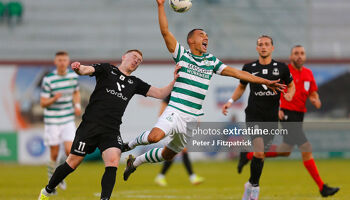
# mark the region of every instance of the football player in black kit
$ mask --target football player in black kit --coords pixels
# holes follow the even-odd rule
[[[270,80],[278,80],[287,85],[288,89],[284,95],[285,99],[291,101],[295,92],[295,87],[288,67],[283,63],[273,60],[271,56],[274,49],[272,38],[266,35],[264,35],[258,38],[256,49],[259,55],[259,60],[251,63],[245,64],[242,70],[263,78]],[[247,109],[245,109],[246,117],[246,122],[266,122],[264,123],[256,123],[261,128],[273,129],[278,127],[278,116],[280,96],[280,92],[274,92],[263,85],[254,84],[250,83],[250,92]],[[249,181],[245,185],[245,190],[242,200],[257,200],[259,195],[259,182],[263,167],[265,155],[273,139],[273,135],[264,136],[256,135],[251,137],[254,148],[254,152],[250,170],[251,174]],[[248,82],[240,81],[240,83],[234,92],[231,99],[223,106],[223,113],[227,115],[227,108],[231,107],[232,102],[236,101],[241,97],[245,90]],[[245,155],[247,153],[241,153],[241,157],[239,163],[240,166],[246,158]]]
[[[142,61],[142,53],[138,50],[128,50],[122,57],[122,63],[117,67],[107,63],[96,64],[91,66],[82,65],[78,62],[71,63],[72,68],[78,75],[88,75],[96,77],[96,86],[91,96],[81,123],[78,129],[69,155],[65,163],[57,167],[47,186],[41,190],[39,200],[46,200],[54,192],[56,187],[64,178],[75,170],[83,160],[85,155],[93,152],[98,147],[102,153],[102,157],[105,164],[105,171],[101,181],[102,190],[101,195],[101,200],[109,200],[115,183],[116,173],[122,150],[123,141],[120,135],[119,127],[122,122],[122,117],[130,99],[136,94],[162,99],[169,95],[178,76],[177,71],[181,68],[177,65],[174,74],[174,80],[168,85],[162,88],[158,88],[151,86],[135,76],[131,76],[131,73],[135,71]]]

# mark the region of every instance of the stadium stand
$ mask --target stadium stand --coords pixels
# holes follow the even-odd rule
[[[4,3],[0,1],[0,22],[4,20],[3,19],[5,15],[5,9],[6,11],[5,7],[5,4]]]
[[[23,8],[21,3],[17,1],[12,1],[8,3],[7,6],[8,11],[8,15],[10,18],[15,17],[20,17],[18,18],[22,17],[23,12]]]
[[[350,21],[344,19],[350,18],[350,1],[346,0],[302,0],[298,1],[278,0],[267,0],[262,2],[258,0],[241,1],[237,0],[221,0],[220,3],[213,4],[208,1],[194,5],[190,12],[183,14],[175,13],[167,9],[171,29],[181,43],[185,43],[184,39],[188,31],[197,27],[202,27],[210,34],[210,50],[221,58],[250,59],[256,56],[254,40],[261,34],[270,34],[275,38],[276,46],[275,57],[287,57],[291,46],[298,43],[303,44],[308,50],[308,56],[315,58],[346,58],[350,53],[350,42],[347,38],[350,33]],[[49,59],[56,49],[64,49],[70,52],[75,57],[82,59],[114,59],[126,49],[137,48],[143,50],[147,59],[169,59],[169,55],[165,50],[157,25],[156,6],[154,1],[120,0],[116,1],[106,0],[97,1],[93,0],[77,1],[62,0],[58,1],[34,0],[26,0],[22,2],[26,9],[24,23],[15,29],[15,33],[7,30],[0,30],[0,40],[6,47],[0,51],[0,59]],[[205,7],[206,12],[202,12]]]

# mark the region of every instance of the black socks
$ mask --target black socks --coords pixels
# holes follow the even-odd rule
[[[251,175],[249,181],[252,185],[254,187],[260,186],[259,185],[260,176],[261,176],[264,163],[264,160],[259,158],[257,158],[253,156],[253,158],[251,162],[250,168],[251,172]]]
[[[117,167],[106,167],[105,170],[105,172],[102,178],[101,183],[102,189],[101,196],[101,200],[109,200],[113,190],[115,184],[116,178]]]
[[[161,172],[162,175],[165,175],[168,170],[172,164],[173,162],[173,160],[169,161],[164,161],[164,162]]]
[[[192,176],[193,172],[190,160],[189,161],[189,156],[187,152],[185,152],[184,154],[183,152],[182,159],[183,157],[183,162],[187,171],[190,176],[191,174]]]
[[[65,179],[67,175],[68,175],[74,171],[67,163],[68,162],[64,162],[63,164],[57,167],[48,184],[45,188],[48,193],[52,193],[60,182]]]

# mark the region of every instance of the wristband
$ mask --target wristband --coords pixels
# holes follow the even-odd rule
[[[81,109],[81,105],[82,104],[78,103],[76,105],[75,103],[75,108],[80,109]]]
[[[233,103],[234,101],[231,97],[228,101],[228,102]]]

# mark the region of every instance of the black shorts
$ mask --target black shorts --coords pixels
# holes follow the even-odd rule
[[[120,133],[119,129],[116,130],[104,127],[96,123],[82,121],[77,130],[71,149],[71,153],[75,155],[82,156],[89,154],[94,152],[96,148],[99,148],[101,152],[109,148],[114,147],[121,149],[123,142]]]
[[[282,127],[288,130],[288,134],[283,136],[283,142],[292,146],[296,145],[300,146],[304,144],[308,141],[303,130],[303,124],[304,114],[303,112],[299,112],[287,110],[285,109],[280,109],[284,112],[285,118],[284,120],[281,120],[281,123]]]
[[[278,116],[274,115],[265,115],[247,114],[246,112],[246,123],[247,127],[252,127],[262,129],[267,129],[269,130],[278,128]],[[264,144],[264,152],[267,152],[272,144],[274,137],[274,135],[251,135],[251,140],[253,141],[257,138],[263,138]],[[256,147],[254,147],[254,151],[256,151]]]

